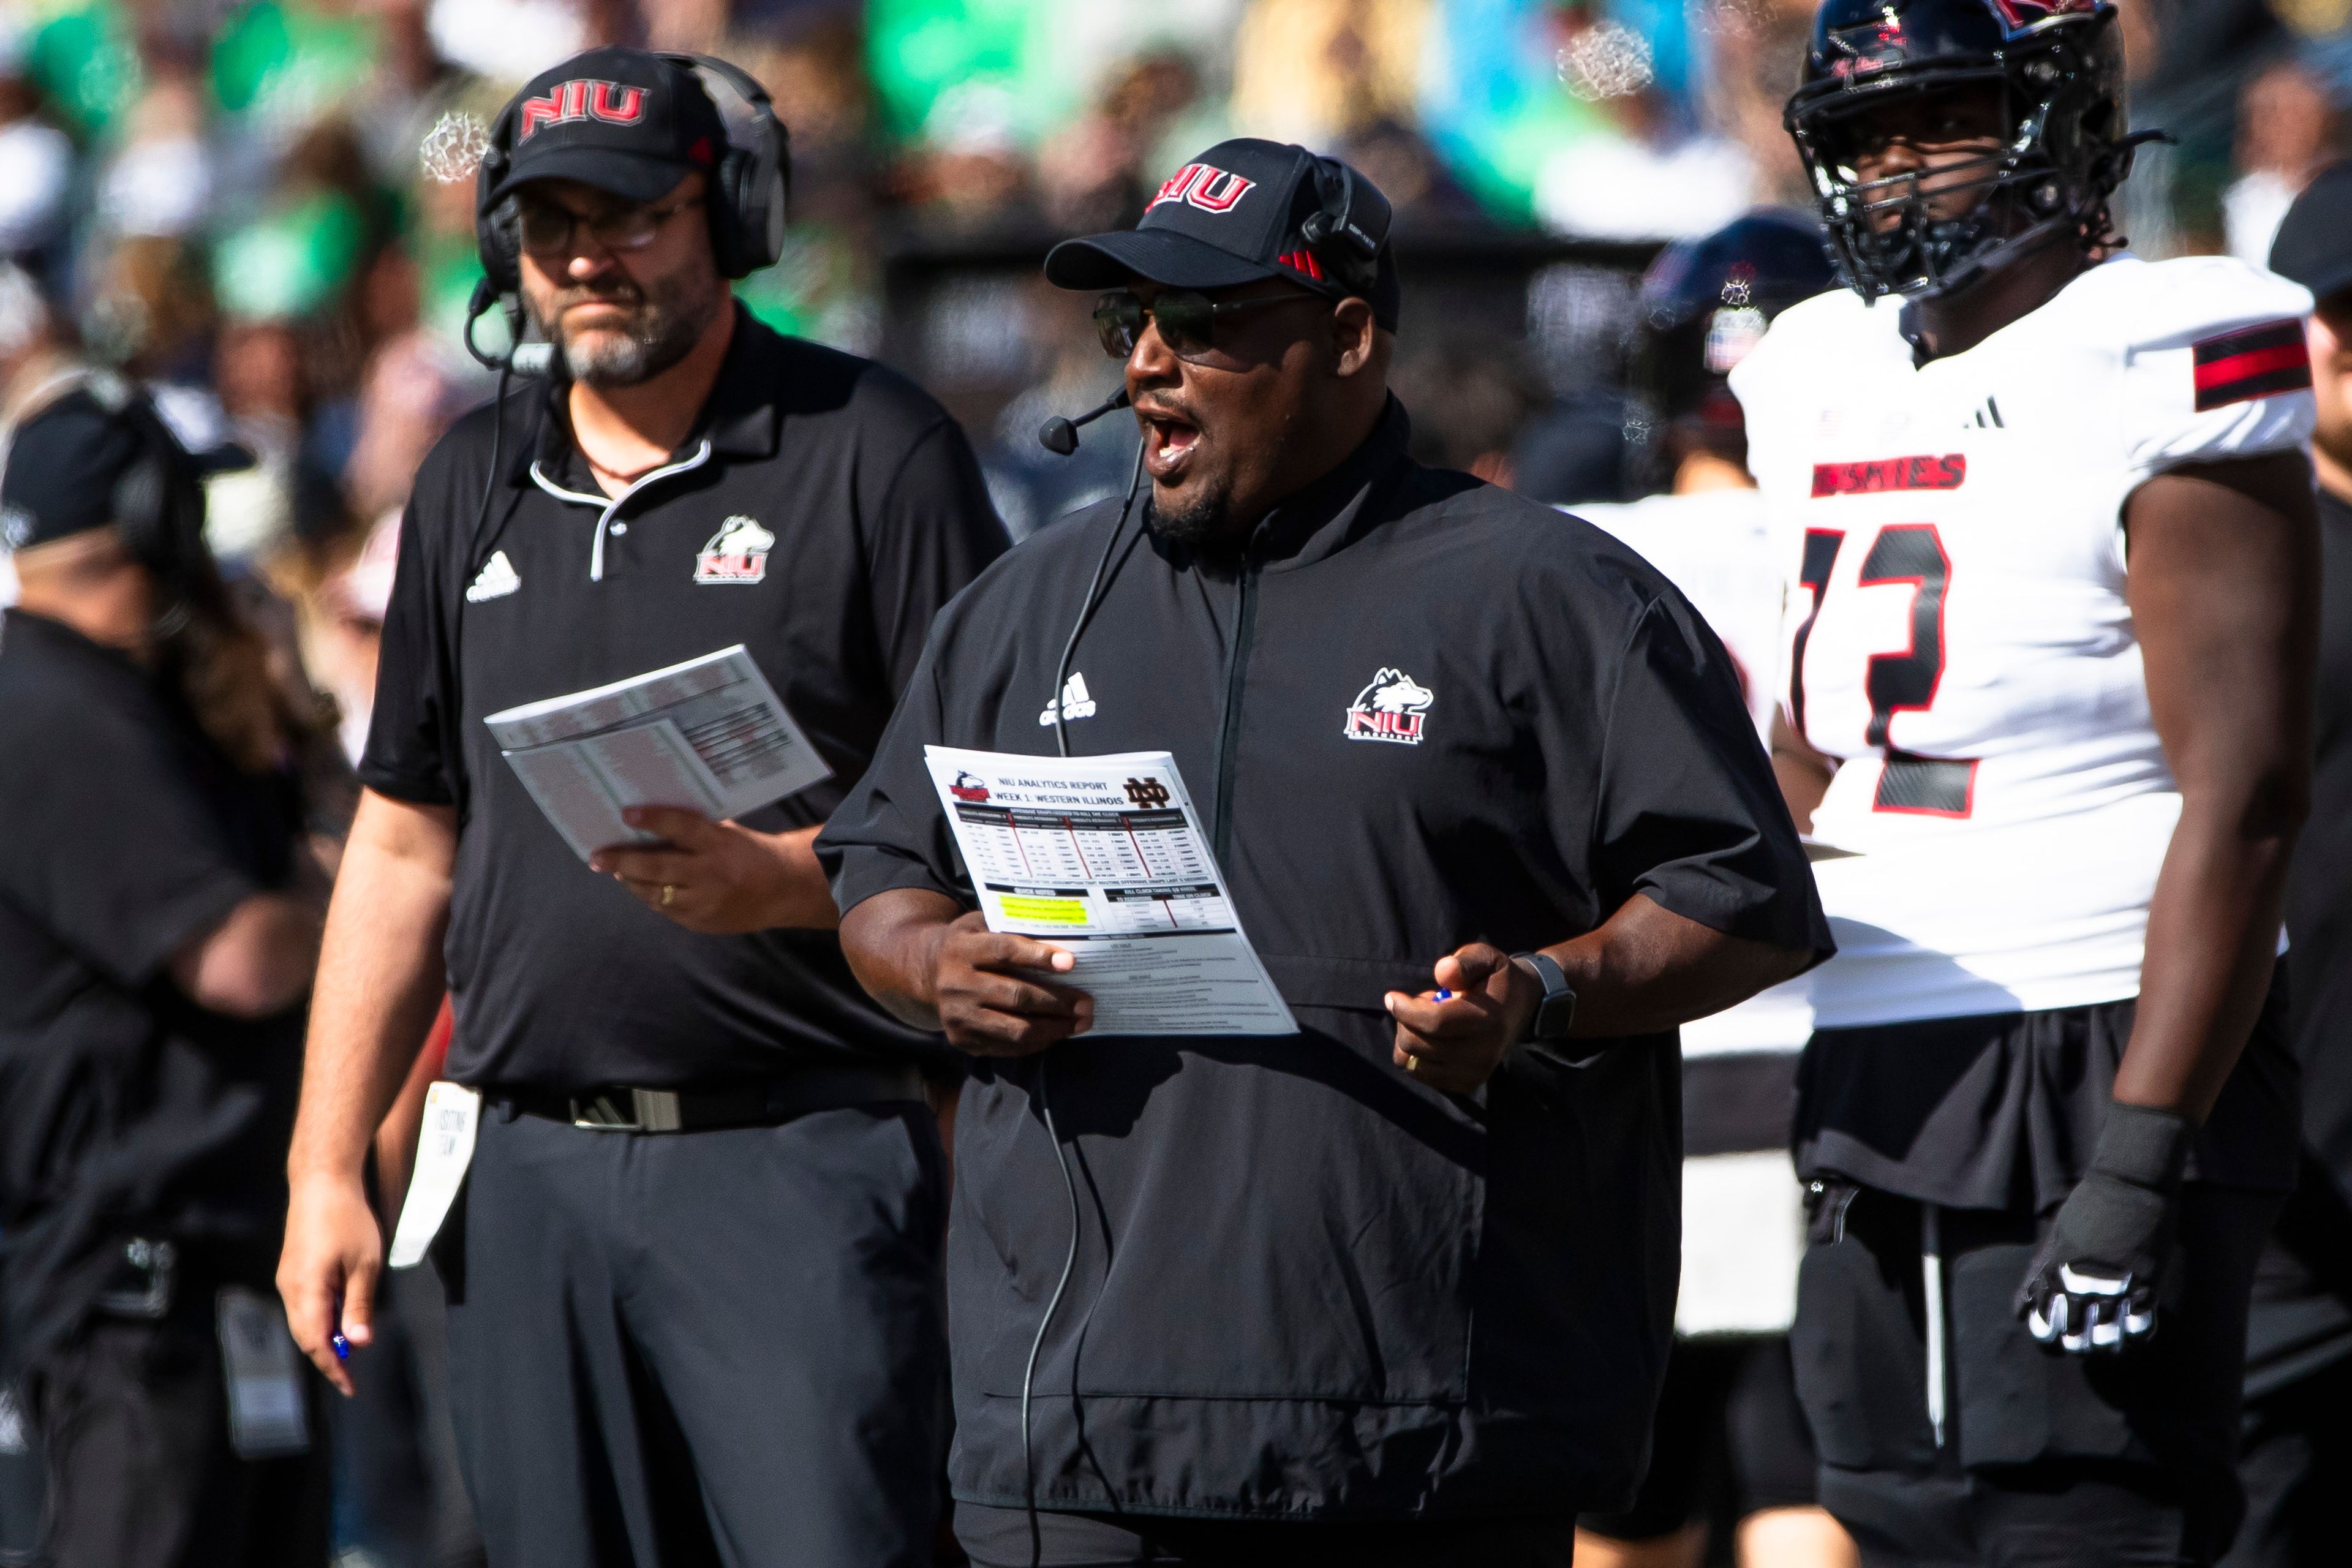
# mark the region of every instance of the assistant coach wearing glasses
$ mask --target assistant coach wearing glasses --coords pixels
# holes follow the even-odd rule
[[[886,1006],[981,1058],[961,1105],[949,1269],[959,1534],[982,1564],[1125,1562],[1566,1564],[1576,1511],[1622,1506],[1639,1477],[1670,1328],[1677,1268],[1676,1026],[1801,971],[1831,945],[1804,861],[1722,647],[1664,578],[1595,529],[1408,456],[1407,415],[1384,387],[1401,305],[1383,199],[1360,174],[1295,147],[1240,140],[1213,147],[1167,182],[1137,230],[1065,243],[1047,258],[1051,281],[1107,292],[1096,317],[1139,419],[1149,497],[1080,512],[999,562],[943,614],[873,766],[821,835],[851,963]],[[1303,1029],[1289,1038],[1088,1038],[1089,1002],[1054,975],[1070,961],[1051,944],[985,931],[921,759],[925,742],[1050,754],[1060,728],[1074,753],[1171,750],[1201,808],[1243,922]],[[1049,1103],[1081,1213],[1068,1288],[1054,1301],[1073,1216],[1040,1102]]]
[[[448,1291],[452,1399],[463,1462],[493,1564],[737,1562],[875,1567],[928,1562],[938,1461],[941,1154],[913,1066],[935,1043],[873,1006],[843,963],[813,832],[866,763],[935,612],[1003,546],[973,460],[957,425],[913,385],[867,362],[774,334],[734,302],[726,280],[773,259],[781,238],[782,135],[752,83],[712,63],[612,47],[572,58],[528,86],[494,127],[479,189],[485,267],[557,349],[551,378],[460,422],[423,465],[403,531],[357,817],[328,922],[294,1152],[292,1215],[280,1279],[299,1341],[331,1378],[364,1375],[370,1297],[382,1247],[361,1186],[362,1152],[413,1061],[446,982],[457,1016],[446,1076],[482,1090],[482,1121],[466,1188],[431,1254]],[[643,673],[742,643],[832,768],[832,780],[731,823],[662,810],[642,818],[669,847],[576,858],[499,754],[484,714]],[[748,111],[731,138],[712,91]],[[356,1348],[346,1364],[329,1347],[338,1325]]]

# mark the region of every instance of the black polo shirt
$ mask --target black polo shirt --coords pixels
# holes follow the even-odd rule
[[[1020,1413],[1024,1362],[1070,1240],[1066,1197],[1033,1095],[1041,1069],[1085,1210],[1077,1267],[1037,1364],[1031,1413],[1040,1498],[1051,1508],[1266,1517],[1546,1512],[1622,1506],[1641,1473],[1679,1271],[1677,1058],[1672,1037],[1623,1041],[1585,1069],[1529,1046],[1477,1096],[1440,1095],[1393,1067],[1386,989],[1427,990],[1434,960],[1472,939],[1521,951],[1589,931],[1637,891],[1711,928],[1825,955],[1832,945],[1807,866],[1723,648],[1685,601],[1637,554],[1580,521],[1406,457],[1406,417],[1394,403],[1363,449],[1260,524],[1244,564],[1220,567],[1135,526],[1072,661],[1092,708],[1068,721],[1074,752],[1172,751],[1217,844],[1243,924],[1303,1028],[1286,1038],[1082,1038],[1037,1058],[979,1061],[960,1108],[949,1266],[958,1435],[950,1475],[959,1499],[1016,1508],[1024,1497]],[[1043,531],[986,574],[945,613],[874,764],[818,841],[844,909],[885,889],[918,886],[970,900],[921,754],[926,742],[1050,755],[1054,668],[1119,509],[1113,501]]]
[[[0,621],[0,1363],[18,1363],[57,1342],[89,1310],[127,1239],[143,1235],[214,1247],[202,1271],[268,1281],[286,1205],[283,1168],[300,1067],[302,1009],[252,1022],[200,1009],[168,979],[169,960],[252,894],[287,884],[303,815],[292,774],[242,775],[202,733],[181,700],[122,657],[45,617],[12,609]]]
[[[962,431],[926,394],[880,365],[772,332],[739,308],[730,349],[696,428],[670,460],[614,501],[599,491],[569,436],[561,382],[511,397],[488,520],[476,531],[495,417],[488,406],[462,419],[422,465],[405,519],[362,782],[387,796],[457,807],[460,832],[446,952],[457,1023],[447,1070],[457,1081],[562,1092],[604,1084],[708,1088],[770,1079],[798,1063],[861,1052],[905,1058],[938,1046],[885,1016],[854,982],[830,931],[703,936],[677,927],[575,857],[501,758],[483,717],[510,706],[618,680],[741,643],[835,772],[830,780],[740,819],[766,832],[821,824],[865,767],[937,611],[1005,545]]]

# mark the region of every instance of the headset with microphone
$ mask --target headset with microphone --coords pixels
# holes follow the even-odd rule
[[[1300,222],[1300,237],[1328,272],[1348,289],[1369,299],[1377,288],[1379,258],[1392,222],[1392,213],[1375,191],[1370,230],[1357,216],[1357,177],[1349,165],[1339,160],[1318,158],[1314,171],[1318,206]],[[1111,398],[1077,417],[1056,416],[1045,419],[1036,434],[1041,446],[1058,456],[1069,457],[1078,449],[1077,429],[1131,404],[1125,387]]]
[[[662,51],[656,57],[694,76],[719,112],[730,143],[709,176],[708,210],[713,260],[721,275],[732,280],[776,263],[785,242],[790,195],[789,136],[766,89],[742,68],[711,56]],[[498,373],[490,455],[473,532],[478,537],[488,512],[499,469],[509,374],[544,375],[553,368],[554,344],[524,342],[526,316],[521,299],[520,207],[511,193],[493,202],[489,196],[510,169],[523,94],[518,93],[493,121],[476,174],[476,234],[484,275],[474,289],[461,336],[474,359]],[[501,355],[486,353],[475,341],[475,325],[494,305],[504,308],[511,347]],[[484,545],[477,537],[474,554]]]
[[[1079,442],[1077,429],[1118,410],[1129,406],[1131,402],[1129,393],[1123,385],[1118,392],[1093,409],[1074,418],[1056,415],[1045,420],[1038,431],[1038,440],[1047,450],[1059,456],[1067,457],[1076,454]]]
[[[719,111],[730,145],[709,175],[709,214],[714,262],[721,274],[733,280],[772,265],[782,256],[786,233],[790,188],[789,137],[764,87],[740,68],[713,57],[663,52],[656,57],[693,75]],[[521,343],[520,212],[512,194],[493,202],[490,195],[511,168],[516,128],[524,99],[518,93],[494,121],[477,171],[477,247],[485,274],[470,302],[466,331],[467,346],[486,366],[541,374],[551,363],[551,345]],[[473,322],[496,303],[505,304],[519,348],[505,356],[488,355],[473,342]]]

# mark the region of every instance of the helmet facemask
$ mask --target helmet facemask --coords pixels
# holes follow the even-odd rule
[[[1874,58],[1826,25],[1818,34],[1811,68],[1785,117],[1815,189],[1825,230],[1849,283],[1867,299],[1895,292],[1918,299],[1954,291],[2063,234],[2087,251],[2109,243],[2107,200],[2129,166],[2129,142],[2123,131],[2112,13],[2071,13],[1978,48],[1938,38],[1931,47]],[[1922,150],[1919,166],[1865,180],[1858,171],[1867,154],[1897,137],[1889,122],[1933,123],[1936,109],[1965,97],[1983,105],[1974,117],[1986,150],[1953,159],[1936,151],[1962,139],[1932,132],[1901,137]]]

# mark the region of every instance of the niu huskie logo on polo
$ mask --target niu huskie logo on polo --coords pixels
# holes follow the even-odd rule
[[[1359,694],[1345,714],[1343,737],[1351,740],[1419,745],[1423,738],[1427,712],[1433,701],[1433,693],[1394,667],[1383,667]]]
[[[1166,202],[1180,202],[1213,215],[1230,212],[1256,182],[1202,163],[1186,164],[1164,183],[1148,206],[1154,207]]]
[[[698,554],[694,581],[698,584],[756,584],[763,581],[769,553],[777,541],[772,532],[747,515],[730,515]]]
[[[526,100],[520,107],[518,142],[528,140],[538,130],[552,125],[591,118],[612,124],[634,124],[644,117],[644,89],[596,79],[578,79],[560,83],[545,96]]]

